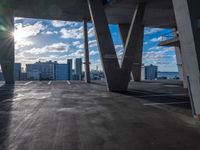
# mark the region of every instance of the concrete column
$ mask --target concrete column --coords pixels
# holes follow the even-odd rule
[[[185,74],[184,67],[184,65],[182,61],[181,50],[180,46],[176,46],[175,48],[176,58],[177,64],[179,75],[181,81],[183,81],[183,87],[186,88],[187,88],[187,78]]]
[[[200,94],[200,70],[199,72],[200,66],[200,19],[200,10],[199,12],[200,1],[196,0],[173,0],[173,3],[176,20],[177,26],[179,33],[180,43],[181,49],[181,53],[184,65],[185,73],[187,77],[188,84],[188,88],[190,95],[191,105],[193,109],[193,114],[200,119],[200,98],[199,100]]]
[[[107,19],[105,14],[104,9],[102,2],[102,0],[88,0],[88,4],[91,16],[92,21],[94,25],[96,37],[99,49],[101,60],[102,66],[104,70],[105,75],[107,82],[107,86],[109,91],[125,91],[127,88],[127,84],[126,86],[121,78],[120,80],[121,74],[120,67],[118,62],[117,57],[112,39],[109,29]]]
[[[13,84],[14,82],[14,39],[13,35],[14,27],[14,14],[12,9],[8,7],[10,6],[8,5],[4,6],[6,7],[1,7],[0,5],[0,61],[1,67],[4,77],[6,84]]]
[[[86,83],[90,83],[90,66],[89,57],[89,53],[88,38],[88,31],[87,20],[86,18],[83,22],[84,26],[84,44],[85,52],[84,50],[85,62],[85,81]]]
[[[126,40],[123,40],[125,44],[124,47],[125,47],[125,51],[123,57],[122,63],[121,65],[122,69],[127,71],[127,72],[131,71],[133,74],[134,80],[137,81],[141,81],[141,74],[142,56],[143,45],[144,31],[144,27],[142,24],[145,8],[145,4],[143,3],[139,3],[135,9],[135,11],[133,17],[128,34]],[[121,33],[123,32],[127,32],[127,29],[123,29],[126,27],[123,27],[120,25],[121,30],[120,28]],[[127,35],[126,34],[122,34],[122,35],[122,37],[126,37],[123,35]]]
[[[119,29],[122,41],[124,48],[125,46],[128,35],[130,27],[130,24],[119,24]]]
[[[137,48],[134,48],[134,52],[133,56],[134,58],[134,62],[132,68],[132,75],[134,79],[134,81],[140,82],[141,80],[141,73],[142,57],[143,46],[144,30],[144,26],[141,25],[139,30],[140,30],[140,34],[137,38],[140,43]],[[122,41],[125,48],[126,41],[128,36],[129,28],[130,30],[130,24],[119,24],[119,28],[122,40]]]
[[[179,43],[176,47],[175,45],[175,50],[176,56],[177,66],[179,74],[180,80],[183,81],[183,87],[186,88],[187,88],[187,78],[184,71],[184,67],[181,54],[181,48]],[[175,28],[173,29],[174,35],[174,37],[178,37],[179,35],[177,33],[177,29]]]
[[[130,81],[130,73],[132,69],[132,64],[134,63],[134,59],[133,55],[134,51],[134,47],[138,47],[139,42],[137,38],[132,38],[140,36],[141,32],[140,28],[141,28],[145,5],[142,3],[138,4],[135,10],[131,24],[128,34],[125,46],[125,50],[122,64],[121,65],[121,69],[118,62],[117,57],[112,39],[109,29],[107,20],[102,2],[102,0],[88,0],[88,4],[93,24],[94,24],[96,36],[98,43],[101,58],[102,64],[105,74],[107,80],[108,88],[111,91],[126,91],[128,87],[128,85]]]

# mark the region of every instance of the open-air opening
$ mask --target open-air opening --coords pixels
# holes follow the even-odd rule
[[[200,1],[192,0],[73,0],[0,0],[0,71],[0,111],[0,150],[91,150],[193,150],[200,149],[199,141],[200,137],[199,127],[200,115],[200,103],[199,99],[200,83],[199,72],[200,60],[200,48],[199,11]]]
[[[52,20],[48,20],[28,18],[21,18],[17,17],[15,20],[15,30],[13,34],[15,41],[15,71],[14,75],[16,81],[21,80],[83,80],[84,78],[85,67],[84,66],[84,45],[83,26],[83,22],[75,22]],[[104,76],[100,62],[99,54],[92,24],[88,22],[88,31],[89,45],[90,53],[89,51],[90,59],[90,75],[92,80],[103,80]],[[0,79],[3,80],[3,75],[1,72]]]

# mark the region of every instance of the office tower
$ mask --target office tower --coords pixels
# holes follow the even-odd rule
[[[68,64],[55,64],[55,80],[68,80]]]
[[[146,66],[145,67],[145,79],[148,80],[154,80],[158,77],[157,76],[158,67],[151,64],[152,65]]]
[[[14,75],[15,81],[19,81],[20,80],[21,70],[21,63],[15,63],[14,66]]]
[[[141,80],[145,80],[145,68],[144,64],[142,64],[141,69]]]
[[[67,61],[68,69],[68,77],[67,75],[68,80],[72,80],[72,59],[68,59]]]
[[[82,80],[82,58],[76,58],[75,61],[75,70],[76,80]]]

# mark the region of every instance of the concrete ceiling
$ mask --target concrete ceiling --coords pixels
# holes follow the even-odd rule
[[[85,18],[87,18],[90,16],[86,0],[11,0],[14,6],[15,10],[15,16],[18,17],[36,18],[47,19],[58,20],[77,21],[81,21]],[[143,22],[145,26],[154,27],[169,28],[175,26],[175,19],[171,0],[112,0],[112,2],[106,5],[105,4],[105,9],[107,17],[109,22],[114,24],[119,23],[130,23],[132,18],[135,6],[138,1],[142,2],[146,2],[147,5]]]

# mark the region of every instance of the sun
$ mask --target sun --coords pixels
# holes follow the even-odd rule
[[[27,37],[27,33],[23,30],[15,30],[13,33],[13,34],[15,41],[19,41],[25,39]]]

